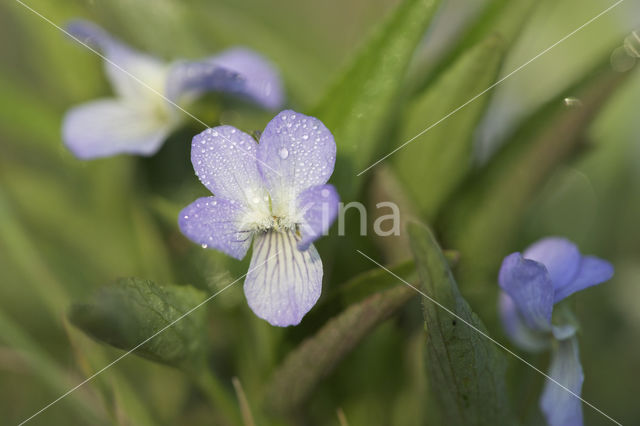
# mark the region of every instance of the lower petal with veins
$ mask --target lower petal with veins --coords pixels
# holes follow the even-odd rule
[[[297,250],[298,238],[293,231],[268,231],[255,236],[252,259],[244,285],[245,294],[249,305],[255,314],[276,326],[284,326],[297,325],[303,317],[315,304],[321,293],[323,271],[322,263],[317,251],[313,245],[303,251]]]

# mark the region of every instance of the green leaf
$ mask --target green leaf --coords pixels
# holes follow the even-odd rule
[[[217,424],[238,424],[239,414],[235,403],[228,394],[226,389],[206,364],[206,309],[200,306],[206,298],[205,293],[190,286],[158,285],[151,281],[134,278],[123,278],[98,290],[89,302],[76,304],[71,307],[69,315],[71,322],[87,334],[97,340],[127,351],[132,350],[137,354],[148,359],[182,369],[186,372],[209,398],[214,406],[213,420]]]
[[[450,312],[425,297],[422,302],[427,336],[427,371],[430,389],[434,390],[434,396],[439,404],[441,417],[450,425],[481,425],[512,424],[505,389],[505,365],[504,354],[499,351],[497,346],[478,331],[486,333],[486,329],[461,295],[443,254],[433,235],[427,227],[414,222],[408,225],[408,231],[423,291]]]
[[[432,72],[428,73],[421,87],[425,87],[433,82],[433,78],[449,68],[454,61],[480,41],[493,34],[498,34],[505,42],[507,46],[512,46],[531,18],[534,7],[541,2],[534,0],[490,0],[482,11],[455,44],[442,58],[434,68]]]
[[[497,78],[505,51],[505,41],[497,36],[491,36],[469,50],[454,64],[409,107],[401,128],[399,142],[403,144],[410,142],[398,151],[393,158],[395,169],[399,177],[415,200],[420,212],[431,218],[449,195],[460,183],[470,170],[473,151],[473,133],[483,114],[490,95],[484,94],[472,102],[468,102],[489,87]],[[459,107],[468,104],[454,113]]]
[[[406,281],[413,282],[417,277],[414,262],[410,259],[388,266],[386,270],[379,268],[372,269],[361,273],[350,279],[340,286],[334,291],[329,293],[328,297],[322,299],[306,317],[307,324],[312,324],[317,321],[323,321],[328,317],[336,314],[342,306],[348,306],[362,301],[368,297],[380,292],[388,290],[397,286],[399,282],[396,276],[402,276]],[[457,252],[450,250],[445,250],[444,254],[451,267],[455,266],[459,260],[459,256]]]
[[[395,287],[399,284],[398,279],[383,269],[377,268],[372,270],[362,273],[353,278],[340,287],[338,294],[344,305],[349,305],[361,301],[370,296],[378,292],[384,291]],[[406,261],[388,268],[395,274],[402,276],[408,281],[413,281],[417,278],[413,262]]]
[[[536,193],[558,167],[576,156],[584,147],[585,133],[596,115],[630,73],[620,73],[612,70],[608,58],[591,71],[577,84],[564,90],[530,117],[526,118],[500,151],[481,169],[469,176],[464,191],[457,195],[445,209],[438,225],[447,243],[459,249],[463,260],[458,267],[459,278],[463,286],[472,282],[475,290],[486,295],[486,291],[496,291],[495,276],[500,261],[510,249],[526,209],[530,206]],[[580,100],[579,106],[567,106],[564,101],[568,93]]]
[[[458,45],[459,51],[462,51],[474,44],[476,41],[484,38],[492,33],[498,34],[510,44],[516,40],[530,18],[531,18],[534,7],[541,2],[534,0],[491,0],[478,17],[472,26],[468,29]]]
[[[405,0],[369,40],[355,58],[346,72],[330,90],[312,114],[322,120],[334,135],[338,150],[339,159],[336,164],[334,178],[344,199],[352,199],[363,180],[353,175],[368,166],[376,153],[377,144],[387,127],[388,118],[392,113],[414,50],[422,37],[438,4],[437,0]]]
[[[367,190],[368,196],[368,205],[373,212],[370,223],[374,223],[385,218],[388,213],[386,209],[380,210],[377,206],[386,206],[390,202],[395,204],[401,213],[397,219],[397,225],[399,230],[405,229],[407,221],[418,216],[414,200],[409,197],[406,190],[389,164],[380,164],[372,170]],[[412,263],[412,256],[409,245],[408,236],[404,232],[388,235],[379,235],[376,231],[372,236],[372,238],[385,263],[393,264],[408,260]]]
[[[278,368],[267,388],[265,393],[267,397],[266,404],[270,410],[281,413],[289,412],[302,405],[307,399],[317,384],[334,370],[343,358],[353,350],[367,335],[388,318],[417,293],[402,284],[396,284],[396,287],[373,295],[358,303],[351,306],[328,322],[313,336],[308,338],[296,349],[289,353],[282,365]]]
[[[194,363],[200,367],[204,352],[203,340],[205,333],[206,310],[202,307],[182,317],[206,298],[204,293],[190,286],[160,286],[150,281],[134,278],[124,278],[99,289],[89,302],[74,304],[71,308],[69,316],[72,323],[89,335],[98,340],[124,350],[135,349],[136,354],[152,360],[170,365],[190,369]]]

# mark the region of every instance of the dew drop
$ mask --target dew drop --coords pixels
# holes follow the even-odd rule
[[[570,107],[578,107],[582,106],[582,103],[580,99],[573,97],[568,97],[564,99],[564,102],[565,106]]]
[[[288,158],[289,154],[289,153],[287,149],[288,148],[282,147],[278,152],[279,157],[284,160],[284,159]]]
[[[329,190],[325,188],[326,189],[322,189],[321,192],[322,197],[326,197],[325,198],[329,196],[330,192]]]
[[[201,247],[204,249],[208,248],[208,245],[206,244],[201,244]]]

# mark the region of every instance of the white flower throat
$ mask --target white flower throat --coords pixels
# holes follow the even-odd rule
[[[247,211],[241,221],[241,229],[253,232],[258,232],[277,231],[281,232],[294,231],[299,234],[298,226],[300,221],[299,215],[293,201],[283,202],[275,202],[265,189],[261,189],[258,191],[247,191]]]

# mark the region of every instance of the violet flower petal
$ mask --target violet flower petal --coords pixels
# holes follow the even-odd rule
[[[242,259],[246,254],[250,245],[252,234],[241,228],[242,217],[245,213],[245,208],[240,202],[212,196],[198,199],[186,207],[180,212],[178,221],[181,232],[191,240],[203,246],[219,250],[237,259]]]
[[[257,144],[251,136],[230,126],[220,126],[204,131],[194,137],[192,142],[191,159],[196,174],[204,185],[218,197],[239,201],[247,205],[268,206],[268,196],[265,191],[261,176],[256,163],[256,154]]]
[[[236,73],[242,77],[245,83],[240,90],[236,89],[236,85],[226,86],[224,91],[244,96],[252,100],[263,107],[270,109],[275,109],[280,107],[284,101],[284,91],[281,78],[276,68],[265,58],[252,50],[238,47],[226,50],[208,60],[215,65]]]
[[[538,333],[534,330],[530,329],[525,323],[515,304],[508,294],[504,292],[500,292],[499,301],[499,312],[503,327],[508,337],[520,348],[532,352],[537,352],[548,347],[550,342],[549,336],[544,333]]]
[[[336,154],[336,147],[334,139],[329,130],[317,119],[290,110],[286,110],[281,112],[269,122],[261,136],[257,154],[258,166],[263,177],[267,188],[272,197],[277,211],[279,206],[286,208],[295,200],[300,193],[311,186],[322,185],[326,183],[333,172]]]
[[[520,253],[514,253],[504,258],[499,274],[499,285],[512,299],[526,324],[535,331],[550,331],[554,289],[552,282],[544,265],[535,261],[523,258]]]
[[[249,305],[256,315],[264,319],[274,326],[283,326],[297,325],[320,297],[323,272],[322,263],[317,251],[312,244],[306,251],[299,251],[297,247],[298,242],[293,232],[268,231],[255,236],[252,259],[244,285],[244,291]]]
[[[583,256],[576,276],[571,282],[566,285],[555,290],[555,304],[572,294],[585,288],[599,284],[608,280],[614,275],[614,269],[610,262],[591,256]]]
[[[67,31],[76,38],[102,53],[110,61],[105,61],[105,72],[116,94],[133,102],[147,102],[151,101],[158,103],[159,97],[149,87],[162,94],[164,90],[167,73],[167,65],[153,56],[136,50],[117,40],[100,27],[90,22],[81,20],[70,21],[67,27]],[[135,76],[139,81],[130,76]],[[140,81],[146,83],[141,85]]]
[[[108,99],[103,99],[83,104],[76,107],[67,112],[62,127],[62,134],[64,142],[77,158],[87,159],[110,156],[121,153],[137,154],[146,156],[154,154],[160,147],[170,131],[170,126],[164,123],[142,106],[126,102]]]
[[[547,379],[540,401],[540,405],[549,426],[583,426],[582,402],[557,384]],[[558,341],[558,346],[554,351],[549,372],[549,376],[576,394],[580,396],[584,377],[580,360],[577,339],[574,337],[570,339]]]
[[[297,198],[298,211],[301,211],[303,219],[300,225],[300,230],[302,237],[298,244],[298,250],[306,250],[311,243],[326,233],[338,214],[339,196],[335,188],[331,185],[320,185],[311,187],[299,194]]]
[[[551,280],[556,291],[569,284],[576,276],[581,259],[581,255],[576,245],[566,239],[557,237],[549,237],[540,240],[528,247],[523,254],[524,258],[534,260],[543,264],[549,273]]]
[[[181,61],[173,63],[170,68],[167,78],[166,89],[167,97],[174,102],[179,102],[184,96],[195,98],[207,91],[224,92],[236,94],[243,94],[246,90],[247,83],[246,78],[236,72],[230,70],[216,65],[207,60],[199,61]]]

